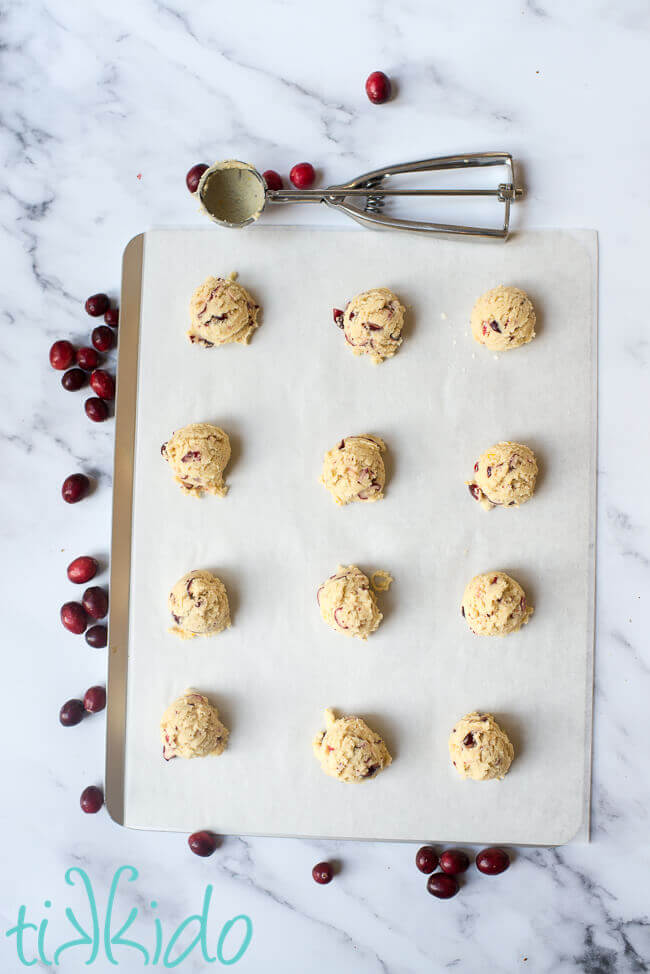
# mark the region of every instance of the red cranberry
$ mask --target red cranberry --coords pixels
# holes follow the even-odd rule
[[[104,625],[94,625],[88,629],[85,635],[86,642],[93,648],[96,649],[104,648],[107,644],[107,627]]]
[[[86,382],[86,374],[79,368],[72,368],[64,373],[61,380],[61,385],[68,391],[78,391]]]
[[[89,297],[85,303],[85,309],[90,316],[95,317],[101,316],[105,313],[109,306],[109,299],[107,295],[103,293],[99,293]]]
[[[276,171],[268,170],[263,173],[263,177],[269,190],[279,190],[283,189],[283,182],[281,176]]]
[[[105,352],[109,350],[114,346],[115,340],[114,332],[105,325],[101,325],[92,330],[91,339],[94,348],[101,352]]]
[[[429,893],[438,898],[445,899],[453,897],[458,891],[459,887],[456,878],[443,872],[444,873],[436,873],[430,876],[427,882],[427,889]]]
[[[507,870],[510,864],[510,860],[508,854],[503,850],[497,847],[490,847],[479,852],[476,858],[476,865],[480,872],[486,875],[497,875]]]
[[[95,397],[91,397],[85,401],[84,407],[87,416],[94,422],[104,422],[108,417],[108,408],[104,400]]]
[[[75,353],[73,345],[68,340],[58,340],[50,347],[49,357],[50,363],[53,368],[60,371],[65,371],[73,364],[75,357]]]
[[[87,624],[87,619],[86,614],[82,605],[76,602],[67,602],[61,607],[60,614],[61,621],[64,627],[73,634],[81,634],[86,630]]]
[[[203,173],[210,167],[204,164],[196,164],[186,173],[186,184],[189,192],[193,194],[197,192],[198,186]]]
[[[115,381],[112,375],[102,369],[98,369],[93,371],[90,377],[90,385],[97,396],[104,400],[113,400],[115,396]]]
[[[64,726],[74,726],[80,723],[84,716],[84,705],[80,699],[70,699],[64,703],[60,710],[59,715],[60,723]]]
[[[391,95],[391,83],[386,74],[380,71],[375,71],[370,74],[367,79],[365,85],[366,92],[369,99],[373,104],[381,104],[389,100]]]
[[[290,179],[294,186],[299,189],[309,189],[313,184],[315,180],[315,171],[313,167],[310,163],[304,162],[295,165],[290,172]]]
[[[313,879],[319,884],[327,884],[333,879],[333,870],[332,865],[328,862],[320,862],[313,867],[312,872]]]
[[[88,786],[82,793],[80,799],[80,806],[83,812],[90,814],[95,814],[100,810],[104,803],[104,798],[102,790],[95,786]]]
[[[104,589],[98,586],[94,586],[85,590],[82,597],[82,604],[87,613],[94,619],[101,619],[105,617],[108,611],[108,596]]]
[[[440,857],[440,866],[444,873],[451,875],[457,875],[466,871],[469,866],[469,858],[463,851],[457,850],[446,850]]]
[[[203,830],[189,835],[188,842],[189,847],[194,854],[201,857],[207,857],[213,854],[217,847],[217,836],[211,832]]]
[[[439,860],[436,852],[434,848],[430,846],[422,846],[416,854],[415,862],[418,869],[423,873],[427,874],[431,873],[436,869]]]
[[[87,494],[90,488],[90,480],[83,474],[78,473],[69,476],[64,480],[61,491],[63,499],[68,503],[76,503],[83,499]]]
[[[99,366],[99,357],[97,352],[94,348],[88,347],[83,347],[78,349],[76,355],[76,361],[78,366],[86,371],[91,371]]]
[[[117,308],[109,309],[104,313],[104,319],[105,323],[114,329],[118,329],[119,317],[119,311]]]
[[[100,686],[94,686],[86,690],[83,701],[83,709],[89,713],[96,713],[102,711],[106,705],[106,691],[104,687]]]
[[[68,565],[67,572],[68,579],[75,584],[83,584],[91,580],[97,572],[99,566],[97,561],[90,556],[79,556]]]

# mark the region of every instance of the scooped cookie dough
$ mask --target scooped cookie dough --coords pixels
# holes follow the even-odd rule
[[[227,746],[229,731],[220,721],[217,708],[210,704],[207,697],[193,690],[186,690],[184,694],[175,700],[166,710],[161,720],[161,738],[163,746],[163,755],[166,761],[176,757],[187,759],[221,754]]]
[[[385,443],[378,437],[369,435],[347,436],[338,445],[326,453],[323,464],[321,482],[330,492],[337,505],[345,505],[351,502],[372,502],[382,499],[385,482],[385,470],[382,454],[386,450]]]
[[[507,735],[489,713],[474,712],[467,715],[457,722],[451,733],[449,740],[449,751],[452,762],[461,777],[475,780],[502,779],[510,768],[514,755],[514,748]]]
[[[162,445],[161,453],[170,465],[175,475],[175,479],[186,492],[199,497],[203,491],[221,496],[225,495],[228,489],[223,480],[223,472],[229,461],[231,452],[229,437],[221,428],[208,423],[194,423],[182,428],[174,433],[167,442]]]
[[[175,625],[170,631],[186,639],[201,635],[211,635],[221,632],[231,625],[228,599],[225,587],[222,581],[207,570],[194,570],[183,576],[173,587],[168,597],[168,607]]]
[[[515,287],[508,287],[501,285],[486,292],[478,299],[472,311],[470,320],[473,336],[477,342],[496,352],[518,347],[531,341],[535,336],[536,315],[532,302],[525,292]]]
[[[496,444],[483,453],[474,466],[474,480],[467,482],[470,492],[475,499],[479,501],[484,509],[489,510],[495,506],[520,506],[532,497],[535,487],[538,470],[536,459],[532,450],[523,444],[504,441]]]
[[[401,335],[404,323],[405,309],[395,294],[389,288],[376,288],[359,294],[348,303],[344,312],[334,311],[334,319],[337,325],[343,329],[346,341],[355,355],[368,355],[376,365],[385,359],[394,355],[402,342]]]
[[[518,630],[529,621],[534,609],[527,605],[526,595],[520,584],[504,572],[496,571],[475,576],[466,587],[463,597],[461,612],[471,630],[476,634],[488,636],[503,636]]]
[[[323,770],[326,774],[346,783],[355,783],[375,777],[393,761],[381,737],[371,730],[362,718],[351,716],[336,718],[332,708],[324,711],[326,729],[317,734],[313,741],[313,751]]]
[[[215,277],[210,277],[195,290],[190,301],[190,325],[187,334],[190,342],[209,347],[235,342],[243,344],[247,344],[258,325],[257,319],[259,307],[247,291],[234,280]]]
[[[345,566],[339,565],[336,573],[321,585],[316,593],[322,618],[330,628],[347,636],[365,639],[378,628],[383,617],[377,605],[375,595],[368,578],[359,568],[353,565]],[[373,573],[384,577],[384,581],[380,591],[388,588],[392,579],[388,573]]]

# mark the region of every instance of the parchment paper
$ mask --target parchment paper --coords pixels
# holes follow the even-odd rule
[[[280,228],[222,231],[153,231],[146,235],[139,371],[130,617],[125,818],[129,826],[189,831],[207,827],[223,833],[558,844],[584,830],[589,785],[594,594],[595,471],[596,233],[589,231],[528,232],[505,244],[438,240],[401,233]],[[203,350],[185,339],[190,293],[206,276],[234,271],[263,307],[262,324],[250,345]],[[384,736],[395,761],[379,778],[354,786],[327,778],[312,755],[311,742],[327,706],[362,716]],[[317,586],[343,562],[392,572],[396,582],[380,599],[385,621],[366,643],[335,634],[322,623],[315,598]],[[410,308],[404,343],[396,358],[378,367],[351,354],[332,318],[332,307],[373,286],[390,286]],[[159,451],[173,430],[193,421],[211,421],[226,429],[233,445],[227,498],[192,499],[181,493]],[[346,434],[378,432],[389,444],[387,498],[378,504],[338,508],[318,481],[324,452]],[[481,451],[500,439],[522,440],[535,450],[542,469],[535,498],[519,510],[483,511],[464,486]],[[188,686],[207,693],[231,730],[230,746],[219,759],[163,761],[158,726],[166,706]],[[536,612],[526,629],[501,640],[472,636],[459,613],[463,588],[474,573],[504,568],[522,583]],[[215,638],[184,642],[167,632],[166,594],[180,575],[193,568],[208,568],[223,578],[230,596],[234,627]],[[476,296],[497,283],[514,283],[530,293],[538,311],[538,336],[531,345],[496,357],[472,341],[467,320]],[[515,744],[516,760],[504,782],[463,782],[450,765],[446,741],[456,719],[475,708],[494,712]]]

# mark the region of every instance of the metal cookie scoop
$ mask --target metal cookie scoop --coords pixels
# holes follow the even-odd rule
[[[202,208],[215,223],[231,228],[241,228],[257,220],[268,203],[323,203],[342,212],[363,225],[373,228],[386,228],[455,235],[472,235],[506,239],[509,232],[511,203],[523,197],[523,189],[516,186],[512,156],[508,153],[496,152],[440,157],[387,167],[366,173],[348,182],[324,188],[304,190],[293,189],[269,190],[261,174],[252,165],[235,160],[217,162],[205,171],[198,185],[197,193]],[[502,227],[482,227],[437,223],[392,217],[382,211],[386,200],[394,197],[474,197],[491,198],[504,204]],[[401,174],[433,172],[489,167],[502,166],[506,171],[506,181],[490,189],[418,189],[386,188],[384,181]]]

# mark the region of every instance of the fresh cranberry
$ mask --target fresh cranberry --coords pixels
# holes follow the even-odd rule
[[[390,80],[386,74],[380,71],[375,71],[370,74],[367,79],[365,85],[366,92],[369,99],[373,104],[381,104],[389,100],[391,95],[391,84]]]
[[[94,347],[101,352],[105,352],[109,350],[114,346],[115,340],[114,332],[105,325],[99,325],[92,331],[91,340]]]
[[[283,182],[281,176],[276,171],[268,170],[263,173],[263,177],[269,190],[279,190],[283,189]]]
[[[88,347],[83,347],[77,350],[76,357],[77,365],[85,371],[91,371],[99,366],[99,357],[97,352],[94,348]]]
[[[328,862],[320,862],[315,865],[312,870],[312,876],[315,882],[319,884],[328,884],[333,879],[333,870],[332,865]]]
[[[87,417],[94,422],[104,422],[108,417],[108,408],[104,400],[95,397],[91,397],[85,401],[84,407]]]
[[[109,299],[107,295],[103,293],[99,293],[91,296],[85,301],[85,309],[90,316],[95,317],[102,316],[109,307]]]
[[[204,164],[196,164],[186,173],[186,184],[189,192],[193,194],[197,191],[200,180],[203,174],[209,167]]]
[[[115,381],[112,375],[102,369],[98,369],[93,371],[90,377],[90,385],[97,396],[104,400],[113,400],[115,396]]]
[[[89,713],[97,713],[103,710],[106,705],[106,689],[102,686],[92,686],[85,693],[83,701],[83,709]]]
[[[510,859],[508,855],[504,850],[497,847],[490,847],[479,852],[476,858],[476,865],[479,871],[487,875],[497,875],[507,870],[510,864]]]
[[[59,721],[64,726],[74,726],[80,723],[84,716],[84,705],[82,701],[78,699],[70,699],[64,703],[59,712]]]
[[[457,893],[459,888],[458,883],[455,877],[444,873],[436,873],[430,876],[427,882],[427,889],[430,894],[438,898],[443,899],[451,898]]]
[[[76,503],[83,499],[87,494],[90,488],[90,480],[83,474],[78,473],[69,476],[64,480],[61,491],[63,499],[68,503]]]
[[[333,308],[333,319],[335,324],[340,328],[344,328],[344,314],[343,310],[337,308]]]
[[[299,189],[307,189],[311,187],[315,180],[315,171],[313,167],[310,163],[304,162],[295,165],[290,172],[290,179],[294,186]]]
[[[440,857],[440,866],[444,873],[451,875],[457,875],[466,871],[469,866],[469,858],[462,850],[446,850]]]
[[[68,340],[58,340],[51,346],[49,354],[49,360],[52,367],[57,370],[61,371],[65,371],[73,364],[75,357],[75,351],[73,346]]]
[[[69,580],[76,584],[84,584],[91,580],[97,572],[99,566],[97,561],[90,556],[79,556],[70,563],[67,568],[67,575]]]
[[[94,586],[85,590],[82,597],[82,604],[87,613],[93,618],[98,620],[104,618],[108,611],[108,596],[105,590],[98,586]]]
[[[86,642],[93,648],[96,649],[104,648],[107,644],[107,627],[104,625],[94,625],[88,629],[85,635]]]
[[[86,374],[79,368],[72,368],[64,373],[61,379],[61,385],[68,391],[78,391],[86,382]]]
[[[77,602],[67,602],[61,607],[60,614],[61,621],[64,627],[73,634],[81,634],[86,630],[87,624],[87,618],[83,606]]]
[[[88,786],[82,793],[80,799],[80,807],[84,813],[95,814],[100,810],[104,803],[104,798],[102,790],[95,786]]]
[[[423,873],[427,874],[431,873],[436,869],[439,860],[436,852],[434,848],[430,846],[422,846],[416,854],[415,862],[418,869]]]
[[[189,835],[188,842],[189,847],[194,854],[201,857],[207,857],[213,854],[217,847],[217,836],[211,832],[203,830]]]
[[[109,308],[104,314],[104,321],[106,325],[108,325],[114,329],[118,329],[119,317],[119,310],[116,308]]]

